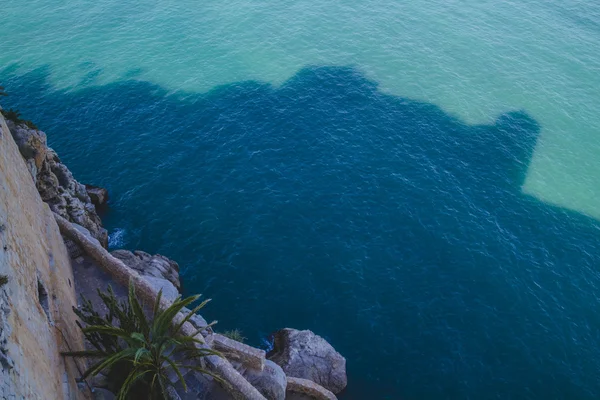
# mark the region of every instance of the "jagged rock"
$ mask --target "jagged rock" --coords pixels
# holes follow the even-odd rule
[[[108,193],[107,189],[91,185],[85,185],[87,193],[95,207],[99,209],[105,206],[108,200]]]
[[[179,272],[179,265],[174,261],[161,255],[151,255],[148,253],[141,251],[132,252],[127,250],[116,250],[110,253],[125,263],[129,267],[137,271],[142,275],[148,277],[153,277],[167,280],[178,290],[180,289]]]
[[[16,125],[11,121],[7,121],[7,125],[32,176],[42,200],[50,206],[51,210],[63,217],[86,228],[105,248],[108,244],[108,233],[104,228],[93,204],[84,186],[75,179],[70,171],[60,160],[57,154],[47,146],[46,136],[44,132],[29,128],[24,125]]]
[[[11,121],[7,121],[7,124],[23,158],[25,159],[29,169],[35,171],[33,175],[35,181],[37,173],[41,168],[46,157],[47,145],[47,138],[45,133],[41,131],[29,129],[24,125],[17,126]]]
[[[266,360],[262,372],[254,369],[248,369],[242,374],[259,392],[265,396],[267,400],[284,400],[286,395],[287,378],[281,367],[270,360]]]
[[[346,365],[346,360],[323,338],[308,330],[299,331],[287,328],[274,333],[274,349],[267,355],[268,359],[279,365],[288,376],[310,380],[317,383],[335,394],[339,393],[347,386]]]

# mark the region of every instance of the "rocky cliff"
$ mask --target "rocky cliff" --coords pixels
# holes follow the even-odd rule
[[[80,374],[78,367],[72,360],[67,360],[59,354],[72,348],[81,348],[83,340],[72,310],[76,302],[69,256],[50,208],[41,198],[35,185],[42,186],[56,162],[52,161],[54,155],[42,152],[34,153],[27,163],[23,159],[4,119],[0,115],[0,275],[7,276],[7,283],[0,287],[0,399],[71,399],[86,398],[85,392],[79,389],[76,380]],[[35,139],[46,140],[40,136]]]
[[[75,179],[66,165],[62,163],[55,151],[47,146],[46,134],[40,130],[32,129],[23,124],[16,124],[12,121],[7,121],[7,125],[24,159],[41,199],[49,205],[51,210],[64,218],[85,228],[106,248],[108,243],[108,235],[106,229],[102,228],[102,223],[86,187]],[[97,197],[94,187],[89,187],[92,194]]]
[[[53,150],[47,146],[45,133],[21,123],[5,122],[0,114],[0,256],[0,276],[6,275],[9,283],[0,286],[0,398],[24,398],[73,399],[86,398],[105,389],[94,380],[78,385],[76,380],[85,368],[61,357],[60,352],[83,349],[83,341],[72,310],[76,303],[76,295],[84,294],[94,302],[95,290],[113,286],[118,296],[126,296],[125,283],[137,278],[136,285],[147,286],[150,297],[162,290],[165,301],[172,301],[178,297],[180,288],[179,265],[166,257],[138,251],[117,250],[107,253],[107,234],[96,211],[96,207],[103,207],[108,195],[104,189],[79,183]],[[201,333],[209,345],[224,355],[213,364],[214,372],[228,379],[224,388],[211,378],[189,370],[185,376],[192,389],[186,394],[179,390],[183,398],[229,399],[234,398],[281,400],[288,399],[334,399],[346,386],[345,359],[323,339],[309,331],[283,330],[275,335],[275,348],[267,360],[265,351],[241,343],[214,332],[199,314],[191,318],[190,332]],[[106,271],[119,271],[117,279]]]

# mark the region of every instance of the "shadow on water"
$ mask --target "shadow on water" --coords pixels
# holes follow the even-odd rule
[[[169,93],[154,85],[133,80],[75,91],[53,91],[43,69],[22,76],[9,69],[0,72],[0,79],[13,95],[6,101],[50,133],[49,141],[81,180],[109,187],[114,199],[107,226],[124,229],[125,247],[166,254],[181,262],[186,290],[205,293],[214,299],[207,316],[221,319],[222,328],[240,327],[253,343],[259,343],[271,331],[284,326],[312,329],[329,339],[348,359],[349,385],[345,399],[534,398],[597,398],[600,394],[600,342],[598,252],[599,224],[593,219],[544,204],[520,192],[540,127],[523,111],[502,114],[493,125],[469,126],[432,105],[386,94],[354,69],[338,67],[305,68],[279,88],[256,82],[241,82],[219,87],[205,94]]]

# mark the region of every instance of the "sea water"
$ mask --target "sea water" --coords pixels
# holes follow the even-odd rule
[[[50,143],[80,181],[108,187],[111,195],[110,210],[104,217],[112,248],[142,249],[178,260],[185,292],[214,298],[204,316],[219,320],[218,329],[240,328],[250,344],[268,347],[269,333],[284,326],[312,330],[332,343],[347,359],[349,385],[343,399],[546,398],[592,399],[600,397],[600,273],[600,54],[600,3],[591,0],[457,1],[205,1],[34,0],[2,4],[0,31],[0,82],[9,94],[1,105],[18,109],[48,134]]]

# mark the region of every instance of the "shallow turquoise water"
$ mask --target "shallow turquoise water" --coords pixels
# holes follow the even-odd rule
[[[15,106],[49,133],[49,140],[80,180],[109,187],[112,207],[105,219],[114,245],[162,253],[180,262],[187,293],[201,291],[214,299],[207,316],[219,319],[222,329],[239,327],[253,344],[261,344],[272,330],[285,326],[309,328],[329,339],[348,359],[349,385],[345,398],[596,398],[600,395],[597,300],[599,274],[600,156],[599,78],[600,6],[595,1],[547,2],[350,2],[195,2],[39,1],[4,4],[0,36],[0,81],[12,95],[2,105]]]

